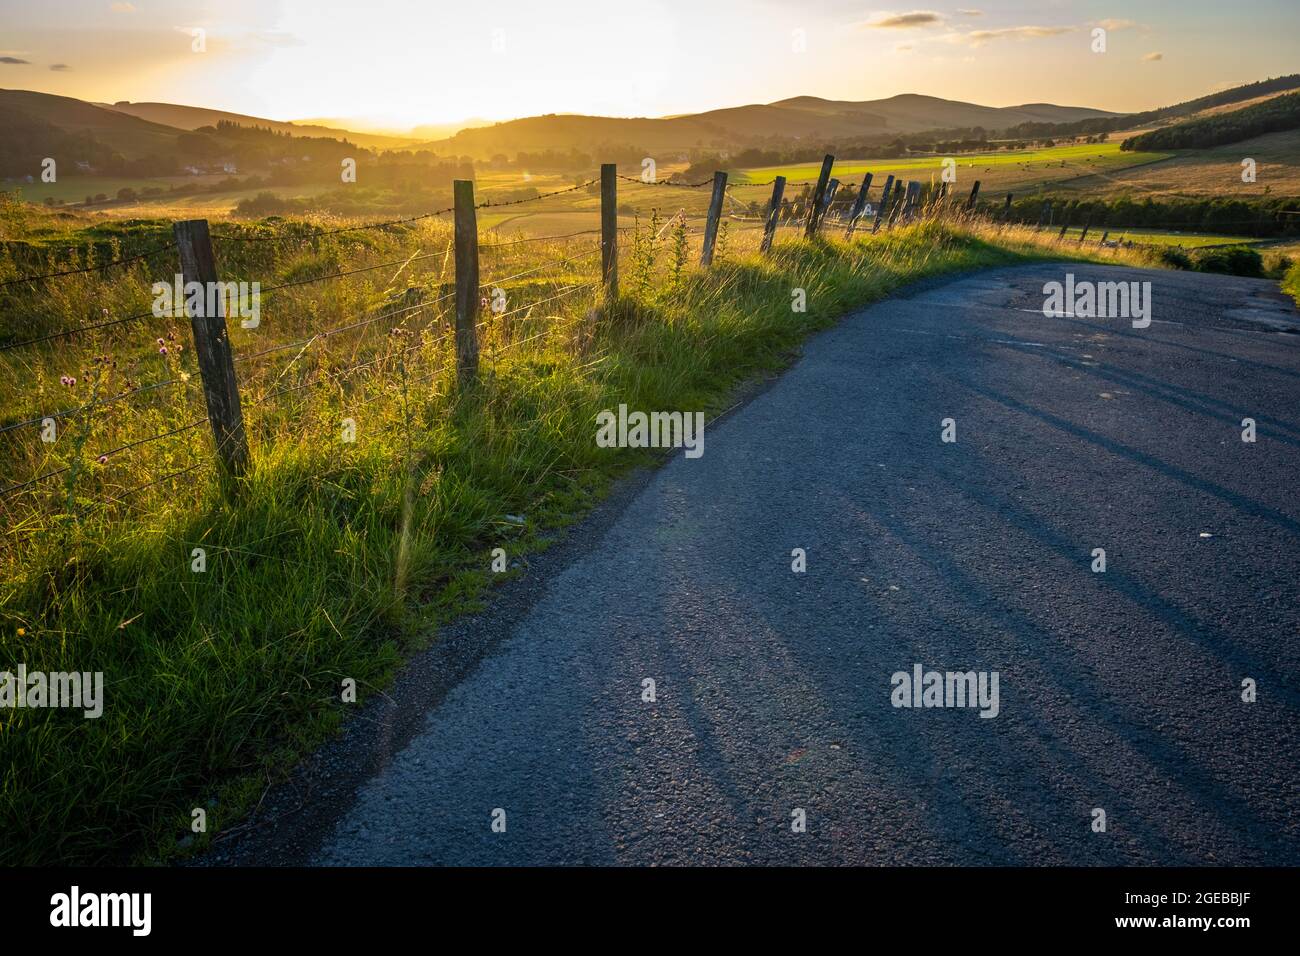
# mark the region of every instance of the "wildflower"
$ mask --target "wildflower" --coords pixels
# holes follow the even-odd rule
[[[168,350],[165,345],[159,348],[159,354],[164,355],[168,355]]]
[[[25,629],[21,627],[17,629],[17,637],[25,637],[26,633]]]
[[[162,337],[156,338],[156,343],[160,346],[165,346],[166,342]]]
[[[107,464],[108,459],[106,455],[100,455],[97,460],[100,465],[104,465]]]

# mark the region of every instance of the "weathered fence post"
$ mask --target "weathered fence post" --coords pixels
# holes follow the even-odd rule
[[[828,216],[840,183],[838,179],[832,178],[828,183],[826,193],[818,215],[818,224],[817,229],[820,230],[822,224]]]
[[[1005,223],[1010,221],[1013,193],[1008,192],[1006,196],[1003,212],[1003,221]]]
[[[1104,230],[1103,234],[1099,242],[1099,247],[1104,247],[1109,234],[1109,230]]]
[[[478,243],[473,181],[458,180],[453,183],[454,193],[455,309],[455,331],[458,384],[463,387],[475,384],[478,370],[477,319],[480,309]]]
[[[805,234],[807,238],[811,238],[816,232],[823,202],[834,160],[833,155],[827,154],[824,158],[812,199]]]
[[[1045,222],[1047,219],[1051,209],[1051,204],[1050,200],[1044,202],[1041,208],[1039,217],[1035,232],[1041,231]]]
[[[217,291],[218,277],[207,220],[190,220],[174,223],[173,231],[179,252],[182,276],[185,283],[196,282],[202,285],[203,293],[196,309],[189,309],[190,296],[185,298],[206,405],[219,460],[227,474],[238,477],[246,470],[249,454],[238,387],[225,317],[225,299]]]
[[[906,190],[904,206],[902,212],[902,219],[903,223],[910,222],[915,213],[915,209],[920,195],[921,185],[920,181],[908,181]]]
[[[618,239],[617,218],[617,164],[601,164],[601,229],[602,277],[607,303],[617,299],[618,291],[617,246]]]
[[[891,174],[889,174],[882,189],[882,194],[877,211],[873,226],[872,233],[875,234],[879,229],[884,219],[886,213],[891,191],[895,181],[895,177]]]
[[[766,253],[770,250],[779,219],[783,199],[783,195],[786,179],[782,176],[776,176],[774,180],[772,196],[760,248],[760,253]]]
[[[976,180],[972,188],[967,204],[967,208],[969,211],[973,211],[975,207],[980,189],[981,184],[980,180]]]
[[[1069,216],[1064,216],[1062,225],[1059,233],[1057,239],[1058,242],[1064,239],[1068,228],[1069,220]]]
[[[702,267],[709,267],[713,259],[714,249],[724,202],[728,176],[725,171],[717,171],[714,175],[712,194],[709,207],[700,262]]]
[[[1086,238],[1090,227],[1090,216],[1086,221],[1078,241],[1081,245]]]
[[[851,238],[856,227],[857,221],[861,216],[868,200],[873,174],[869,171],[865,176],[861,187],[849,214],[849,219],[845,234],[846,239]]]

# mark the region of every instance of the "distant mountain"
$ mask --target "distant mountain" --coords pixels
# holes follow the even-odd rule
[[[349,141],[364,147],[374,149],[390,149],[403,147],[418,141],[414,138],[407,138],[360,132],[342,128],[280,121],[219,110],[173,104],[152,102],[132,103],[124,101],[112,104],[96,104],[103,108],[181,130],[191,131],[206,126],[214,126],[221,121],[247,126],[266,128],[296,136],[329,138]]]
[[[660,118],[622,118],[552,114],[509,121],[482,128],[465,130],[430,146],[444,152],[476,156],[521,150],[580,149],[603,143],[634,144],[648,149],[731,148],[790,139],[826,140],[867,136],[894,136],[934,129],[982,127],[992,130],[1027,122],[1068,122],[1119,115],[1096,109],[1039,104],[1004,107],[991,107],[915,94],[904,94],[880,100],[838,101],[809,96],[796,97],[769,104],[756,104]]]

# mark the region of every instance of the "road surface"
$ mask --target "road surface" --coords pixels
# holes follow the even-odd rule
[[[398,687],[277,800],[288,812],[210,855],[209,862],[310,862],[328,864],[1300,864],[1300,686],[1300,334],[1300,319],[1271,282],[1059,263],[979,273],[878,303],[809,341],[800,362],[750,401],[706,430],[703,457],[675,456],[579,528],[557,558],[545,555],[481,615],[458,623]],[[1043,284],[1084,279],[1152,281],[1152,324],[1140,330],[1125,319],[1044,318]],[[922,670],[999,673],[998,716],[983,718],[976,707],[894,707],[892,674]],[[1257,441],[1242,441],[1243,418],[1256,420]],[[956,442],[942,442],[942,420],[954,420]],[[792,571],[794,548],[806,552],[806,572]],[[1093,571],[1095,548],[1105,549],[1106,571]],[[1242,700],[1247,677],[1258,697]]]

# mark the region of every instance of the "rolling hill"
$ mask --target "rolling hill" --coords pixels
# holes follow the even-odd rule
[[[359,132],[320,125],[279,121],[220,110],[156,102],[120,102],[112,104],[95,104],[101,108],[136,117],[149,122],[189,131],[206,126],[215,126],[220,120],[242,126],[254,126],[302,137],[323,137],[349,141],[368,148],[379,149],[392,149],[407,146],[417,141],[413,139]]]
[[[85,134],[130,159],[168,151],[173,148],[178,130],[169,126],[92,104],[78,99],[31,91],[0,89],[0,108],[34,118],[65,133]]]
[[[826,140],[835,138],[896,135],[934,129],[982,126],[990,130],[1027,122],[1071,122],[1119,115],[1089,108],[1036,104],[1007,107],[991,107],[915,94],[903,94],[885,99],[865,101],[834,101],[806,95],[767,104],[756,104],[661,118],[623,118],[553,114],[519,119],[461,132],[428,145],[441,152],[462,155],[485,156],[509,150],[529,150],[589,148],[592,143],[630,143],[649,149],[731,148],[789,139]]]

